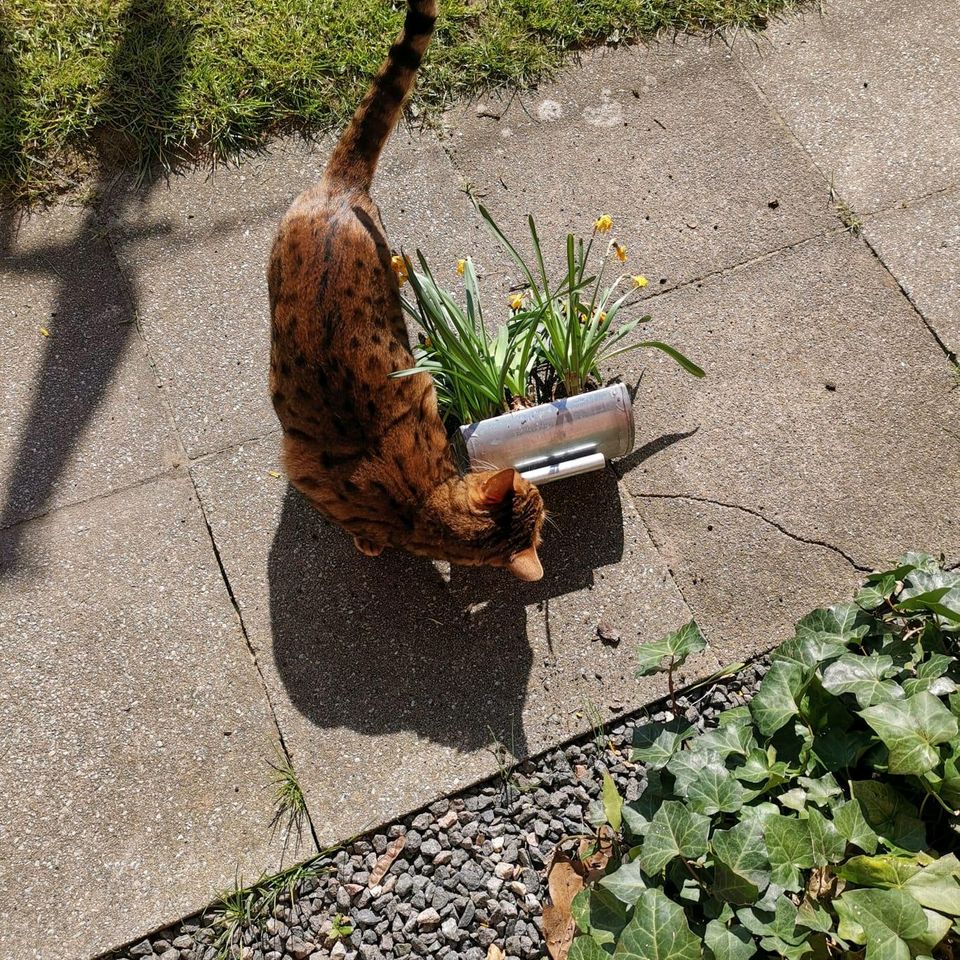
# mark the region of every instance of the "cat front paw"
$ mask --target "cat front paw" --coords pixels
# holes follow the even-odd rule
[[[358,537],[354,537],[354,543],[357,550],[366,556],[375,557],[381,554],[384,548],[383,546],[365,538]]]

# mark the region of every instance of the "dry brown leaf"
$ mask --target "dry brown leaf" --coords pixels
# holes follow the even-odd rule
[[[586,765],[582,764],[575,764],[574,769],[575,777],[578,781],[586,778],[588,771]]]
[[[487,960],[505,960],[505,953],[500,947],[495,944],[490,944],[487,955]]]
[[[384,853],[377,861],[372,870],[368,882],[368,887],[372,888],[380,884],[393,862],[397,858],[404,847],[406,840],[405,834],[402,834],[391,842]]]
[[[554,857],[547,878],[551,903],[543,908],[543,929],[548,952],[552,960],[566,960],[568,953],[576,932],[576,925],[571,913],[571,905],[577,894],[584,889],[583,867],[578,861],[574,861],[562,854],[558,854]]]

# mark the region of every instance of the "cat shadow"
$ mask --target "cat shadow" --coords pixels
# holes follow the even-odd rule
[[[315,725],[324,728],[346,727],[370,736],[408,732],[460,751],[471,752],[500,741],[519,757],[530,753],[523,718],[534,654],[528,634],[528,619],[544,617],[549,648],[549,600],[592,585],[595,569],[617,562],[623,555],[623,518],[616,480],[610,470],[543,488],[551,518],[540,553],[546,576],[537,583],[523,583],[500,570],[452,567],[447,578],[429,561],[391,550],[374,559],[358,555],[344,533],[321,518],[294,489],[288,489],[268,561],[272,648],[277,670],[293,705]]]

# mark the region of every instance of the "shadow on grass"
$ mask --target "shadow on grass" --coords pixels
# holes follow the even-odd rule
[[[291,701],[317,727],[346,727],[371,736],[407,731],[460,751],[474,751],[498,740],[519,757],[529,753],[522,717],[534,653],[527,636],[527,619],[547,607],[551,598],[592,586],[595,569],[620,561],[624,548],[623,520],[616,478],[607,471],[543,488],[544,498],[555,522],[547,528],[541,554],[546,577],[538,583],[521,583],[503,571],[453,567],[447,582],[430,562],[391,550],[375,560],[358,555],[342,531],[323,520],[298,493],[289,488],[269,557],[268,570],[274,659]]]
[[[64,240],[17,249],[21,221],[11,209],[0,214],[0,258],[5,273],[42,284],[57,285],[52,317],[36,316],[36,326],[49,329],[40,365],[30,391],[30,405],[20,427],[8,470],[0,516],[0,529],[12,527],[0,557],[0,578],[12,574],[21,562],[19,521],[44,512],[79,441],[91,424],[132,341],[136,338],[137,308],[133,278],[126,275],[103,240],[104,230],[97,207],[88,207]],[[141,180],[141,193],[152,191],[163,175],[158,161],[166,154],[164,117],[174,110],[190,40],[190,32],[178,23],[163,0],[135,0],[124,12],[119,39],[105,83],[103,115],[128,116],[133,102],[145,112],[135,143],[147,172]],[[0,90],[15,110],[20,101],[16,68],[6,36],[0,31]],[[124,133],[106,128],[98,135],[103,169],[108,169],[114,151],[128,146]],[[127,189],[112,197],[112,212],[117,215],[138,196]],[[5,122],[5,139],[9,144],[20,137],[20,125]],[[103,178],[96,184],[96,193],[106,192],[110,184]],[[145,46],[156,55],[143,57]]]

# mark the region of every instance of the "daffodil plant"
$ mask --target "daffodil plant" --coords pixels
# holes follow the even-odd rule
[[[393,266],[401,283],[408,279],[415,295],[413,300],[401,295],[404,311],[421,326],[424,332],[415,350],[417,366],[393,375],[399,378],[427,371],[434,376],[441,410],[463,423],[475,422],[509,411],[515,405],[525,403],[535,354],[535,338],[540,314],[519,307],[494,336],[485,327],[474,266],[470,258],[459,261],[457,271],[464,278],[466,310],[437,283],[423,255],[417,252],[421,271],[412,268],[410,261],[400,257],[393,257]]]
[[[554,281],[549,278],[534,218],[528,220],[535,262],[532,269],[482,205],[477,208],[496,238],[520,269],[526,283],[508,298],[510,317],[494,336],[486,331],[474,266],[469,258],[458,261],[457,271],[464,279],[466,310],[437,283],[423,255],[418,252],[419,271],[407,257],[394,257],[394,267],[401,283],[409,279],[415,299],[401,298],[405,312],[425,331],[415,352],[417,367],[394,374],[401,377],[429,370],[436,380],[441,410],[463,423],[475,422],[526,405],[581,393],[602,384],[600,365],[617,356],[639,348],[655,348],[667,354],[691,374],[702,378],[704,371],[673,347],[656,340],[625,342],[637,326],[652,319],[648,314],[614,327],[621,308],[632,306],[631,297],[648,284],[645,276],[620,273],[607,288],[602,286],[609,264],[627,262],[627,247],[613,239],[607,243],[597,275],[589,275],[588,265],[596,240],[610,232],[613,222],[607,214],[597,218],[589,242],[566,237],[566,271]],[[544,366],[550,373],[545,379],[533,375]]]

